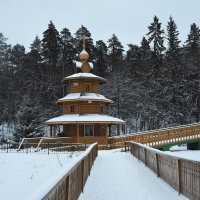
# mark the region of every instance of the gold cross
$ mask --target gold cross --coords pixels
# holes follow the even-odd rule
[[[81,35],[83,36],[79,39],[83,40],[83,49],[85,49],[86,45],[86,40],[90,38],[90,37],[85,36],[87,35]]]

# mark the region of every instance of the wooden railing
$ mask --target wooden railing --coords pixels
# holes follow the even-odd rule
[[[200,198],[200,162],[184,159],[173,156],[167,155],[155,149],[148,147],[144,145],[133,142],[129,142],[127,143],[130,149],[132,155],[137,158],[141,161],[149,168],[159,177],[167,183],[174,189],[188,198],[192,200],[199,200]]]
[[[23,138],[22,142],[20,143],[18,151],[19,150],[27,146],[27,144],[31,144],[35,143],[35,146],[34,147],[38,148],[37,149],[46,147],[47,146],[43,144],[54,143],[72,143],[77,142],[73,139],[75,138],[67,137],[57,137],[53,138],[52,136],[52,138],[48,137],[39,137],[37,138]]]
[[[106,143],[107,138],[104,136],[97,136],[95,137],[91,136],[93,137],[88,136],[86,137],[79,137],[79,142],[81,143],[90,144],[96,142],[100,145],[105,145]]]
[[[123,145],[125,141],[133,141],[138,143],[145,144],[149,146],[156,147],[162,146],[168,144],[172,144],[186,141],[191,140],[189,141],[200,139],[200,123],[196,123],[194,124],[189,124],[184,126],[170,127],[172,128],[153,130],[154,131],[139,132],[135,134],[123,135],[122,136],[110,137],[108,139],[108,145],[119,145],[117,146]]]
[[[187,141],[198,140],[200,139],[200,123],[195,123],[193,124],[189,124],[187,125],[168,128],[142,132],[138,132],[133,134],[122,135],[113,137],[97,136],[99,137],[79,137],[79,139],[78,143],[82,143],[89,144],[96,142],[98,142],[99,146],[103,146],[107,149],[119,147],[123,147],[125,141],[133,141],[138,143],[145,144],[152,147],[157,147],[170,144],[174,144]],[[51,138],[47,138],[43,137],[45,138],[24,138],[19,148],[23,147],[23,144],[28,143],[36,143],[36,139],[38,143],[38,148],[42,147],[42,143],[51,143],[55,142],[72,143],[77,143],[77,139],[74,137],[63,137]]]
[[[71,168],[71,170],[66,173],[66,174],[43,198],[40,199],[44,200],[77,200],[81,192],[82,192],[87,179],[90,174],[91,169],[95,159],[97,157],[98,151],[98,146],[96,142],[95,144],[93,144],[87,149],[85,154],[83,158]]]

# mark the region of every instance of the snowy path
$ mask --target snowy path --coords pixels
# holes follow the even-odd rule
[[[129,153],[122,153],[118,150],[114,150],[110,151],[99,151],[99,155],[96,160],[92,169],[91,174],[87,181],[84,189],[84,193],[80,194],[79,200],[133,200],[131,199],[140,200],[174,200],[187,199],[182,196],[179,196],[178,193],[171,189],[167,184],[163,182],[153,174],[150,170],[137,160]]]

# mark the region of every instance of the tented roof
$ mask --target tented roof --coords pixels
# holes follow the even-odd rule
[[[91,73],[75,73],[75,74],[68,76],[64,78],[64,82],[69,80],[76,79],[96,79],[101,81],[102,82],[106,82],[106,79],[103,78],[99,76],[97,76]]]
[[[45,122],[45,123],[50,125],[51,124],[76,124],[89,123],[96,124],[100,123],[107,124],[125,124],[125,121],[121,120],[121,119],[106,115],[100,114],[66,114],[61,116],[53,118]]]
[[[57,101],[57,103],[60,103],[68,101],[86,101],[90,100],[95,101],[102,101],[112,103],[112,100],[105,98],[103,95],[95,93],[71,93],[62,98]]]

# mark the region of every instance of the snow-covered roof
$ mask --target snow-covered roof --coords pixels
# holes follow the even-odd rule
[[[96,79],[100,80],[104,82],[106,82],[106,79],[103,78],[95,75],[91,73],[75,73],[75,74],[65,77],[64,80],[77,79],[82,78],[83,79],[87,78],[92,79]]]
[[[112,103],[112,100],[105,98],[103,95],[95,93],[71,93],[62,98],[57,101],[57,103],[61,103],[62,102],[74,100],[78,101],[82,101],[86,100],[85,101],[89,100],[96,101],[102,101]]]
[[[87,54],[88,54],[86,50],[84,48],[80,53],[80,55]]]
[[[76,61],[74,61],[77,68],[81,68],[82,64],[82,62]]]
[[[74,61],[77,68],[81,68],[81,67],[83,63],[78,61]],[[93,63],[89,62],[88,62],[92,70],[93,69],[94,69]]]
[[[101,122],[108,124],[123,124],[126,122],[122,120],[111,116],[100,114],[66,114],[61,116],[53,118],[45,122],[47,124],[64,124],[81,123],[103,123]]]

